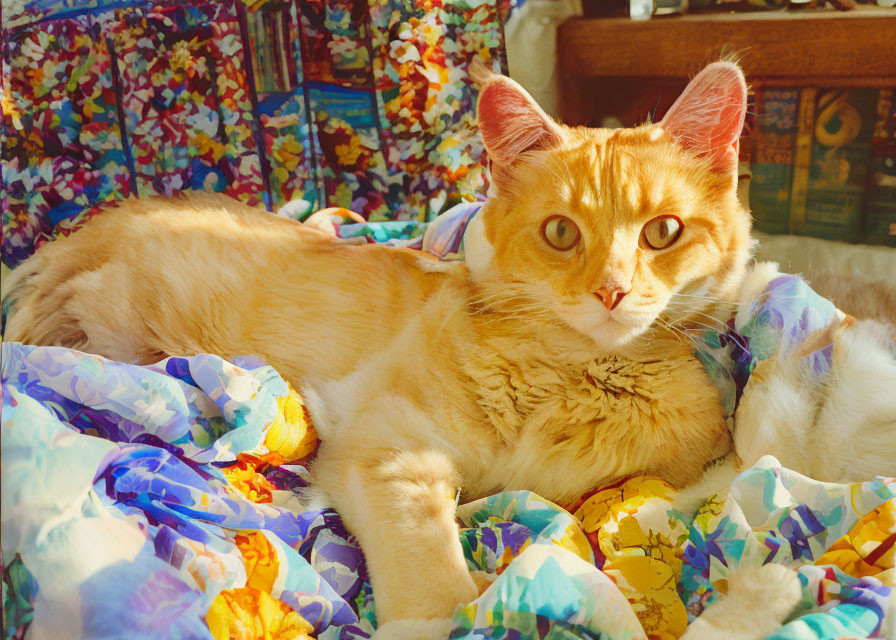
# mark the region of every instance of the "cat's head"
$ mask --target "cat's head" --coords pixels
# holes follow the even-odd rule
[[[705,298],[728,297],[742,276],[749,256],[750,216],[737,201],[738,142],[745,116],[747,91],[743,73],[735,63],[712,63],[694,78],[661,122],[628,129],[569,128],[551,120],[522,88],[511,79],[479,69],[478,125],[492,164],[493,194],[468,236],[466,261],[476,280],[504,286],[543,314],[551,313],[605,350],[620,348],[648,331],[660,317],[675,322],[704,306]]]

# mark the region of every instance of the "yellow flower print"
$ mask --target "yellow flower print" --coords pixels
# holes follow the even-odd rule
[[[318,436],[312,424],[306,408],[300,396],[290,388],[289,395],[278,398],[278,415],[269,427],[264,443],[272,456],[261,456],[264,460],[274,464],[280,464],[299,461],[312,453],[318,444]]]
[[[193,137],[192,142],[196,147],[198,155],[203,156],[211,152],[213,160],[216,162],[225,154],[226,150],[225,145],[213,139],[203,132],[199,132]]]
[[[816,561],[817,565],[835,565],[847,574],[857,578],[869,576],[874,576],[883,579],[880,574],[893,570],[896,565],[896,498],[892,498],[860,519],[848,533],[836,542]]]
[[[300,162],[303,149],[303,145],[294,138],[290,137],[286,137],[274,151],[274,156],[283,166],[288,171],[294,171]]]
[[[574,553],[587,562],[593,562],[593,552],[588,539],[580,527],[568,527],[562,538],[558,543],[561,546]]]
[[[272,499],[272,492],[277,489],[261,474],[257,472],[257,465],[268,466],[263,462],[241,454],[237,462],[222,470],[231,486],[251,501],[257,503],[270,503]]]
[[[98,105],[91,99],[85,99],[83,104],[83,108],[84,116],[89,119],[93,119],[93,116],[98,113],[104,113],[104,109]]]
[[[169,66],[172,71],[181,71],[185,70],[191,65],[192,59],[192,54],[187,43],[183,41],[178,41],[173,46],[169,60]]]
[[[361,155],[362,151],[360,140],[357,136],[352,135],[347,143],[336,145],[335,150],[340,163],[346,166],[352,166],[356,163]]]
[[[4,89],[0,95],[0,112],[5,115],[7,115],[11,118],[14,128],[21,131],[23,128],[21,121],[21,114],[15,103],[11,98],[10,94]]]
[[[600,491],[587,499],[576,512],[575,516],[581,520],[585,531],[590,533],[595,531],[606,524],[612,518],[616,518],[625,513],[631,514],[637,512],[651,497],[671,501],[675,490],[668,484],[656,478],[646,477],[638,477],[627,481],[618,487]]]
[[[671,486],[657,478],[639,477],[627,481],[617,487],[601,491],[590,497],[580,506],[575,515],[582,521],[584,531],[597,536],[598,545],[606,560],[602,570],[614,581],[630,602],[644,629],[651,638],[666,640],[679,637],[684,631],[687,624],[686,610],[677,593],[676,584],[681,572],[681,560],[672,541],[683,526],[671,520],[665,515],[675,494]]]
[[[278,185],[282,185],[288,182],[290,176],[289,172],[281,166],[277,166],[272,170],[272,174],[273,182]]]
[[[275,599],[267,592],[247,587],[221,591],[212,603],[206,616],[206,621],[212,636],[217,640],[314,640],[310,634],[313,630],[313,626],[284,602]]]
[[[725,498],[715,495],[706,501],[698,510],[695,516],[693,525],[704,531],[709,530],[712,521],[721,513],[726,501]]]
[[[626,596],[645,631],[651,639],[666,639],[677,638],[684,632],[687,625],[687,611],[677,592],[676,583],[679,576],[670,566],[653,558],[641,556],[631,556],[619,559],[611,566],[605,565],[603,570],[617,585]]]
[[[276,550],[261,531],[250,531],[236,536],[234,541],[243,556],[243,561],[247,576],[246,586],[255,589],[270,592],[275,584],[279,571],[279,559]]]

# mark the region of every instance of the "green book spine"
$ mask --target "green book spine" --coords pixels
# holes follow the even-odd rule
[[[753,148],[751,156],[751,178],[749,194],[749,201],[756,228],[767,233],[783,234],[789,232],[789,219],[798,116],[800,101],[800,90],[787,88],[759,90],[755,97],[756,111]]]
[[[813,138],[809,170],[804,226],[804,234],[838,241],[855,242],[861,239],[862,208],[869,171],[872,139],[879,92],[873,89],[819,90],[815,106],[815,122],[810,132]]]

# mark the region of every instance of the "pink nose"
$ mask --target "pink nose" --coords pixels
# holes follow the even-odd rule
[[[609,312],[616,308],[623,298],[628,292],[616,287],[609,288],[601,287],[593,293],[604,305]]]

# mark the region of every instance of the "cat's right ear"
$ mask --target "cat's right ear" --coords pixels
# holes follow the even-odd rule
[[[529,151],[551,148],[560,144],[562,137],[562,130],[536,103],[522,87],[510,78],[491,72],[478,57],[470,64],[470,74],[480,87],[477,111],[478,123],[485,148],[494,165],[498,167],[508,167],[520,154]]]
[[[709,160],[714,171],[736,175],[738,165],[739,141],[744,124],[747,105],[747,88],[743,73],[737,64],[730,62],[716,62],[703,69],[688,85],[659,124],[667,132],[683,147]]]

